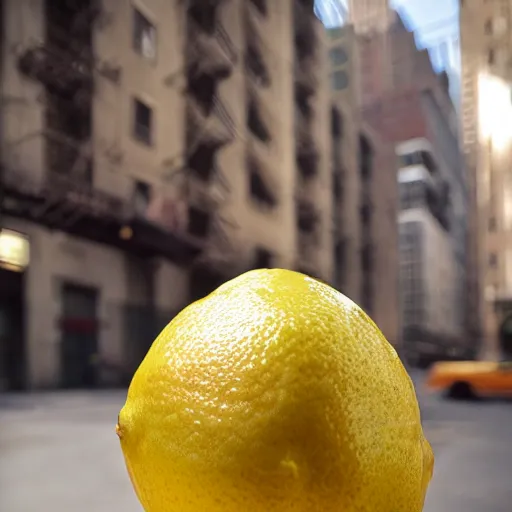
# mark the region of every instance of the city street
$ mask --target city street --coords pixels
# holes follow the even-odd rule
[[[43,394],[30,396],[0,396],[0,511],[5,512],[65,512],[141,512],[140,508],[135,498],[127,477],[114,430],[115,421],[124,397],[123,392],[99,392],[94,394],[84,393]],[[510,484],[512,472],[512,403],[501,402],[475,403],[455,403],[420,395],[426,431],[436,453],[435,477],[428,496],[425,512],[509,512],[512,501],[512,488]]]

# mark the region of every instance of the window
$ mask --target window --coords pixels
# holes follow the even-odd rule
[[[437,165],[433,157],[430,153],[426,151],[421,150],[406,154],[400,155],[399,159],[401,166],[405,167],[409,166],[418,165],[423,165],[430,173],[434,174],[437,170]]]
[[[488,19],[485,23],[484,27],[484,31],[486,35],[491,35],[493,32],[493,24],[491,19]]]
[[[337,66],[345,64],[348,60],[348,57],[346,51],[341,47],[337,47],[332,49],[331,49],[329,53],[331,62],[332,65]]]
[[[488,52],[488,63],[489,65],[493,65],[495,62],[495,54],[493,49],[490,49]]]
[[[146,183],[141,181],[136,181],[135,184],[133,202],[134,200],[134,206],[135,214],[140,217],[145,216],[150,203],[151,197],[151,190],[150,186]]]
[[[489,254],[489,266],[494,268],[495,267],[497,266],[498,259],[496,253],[493,253]]]
[[[261,205],[269,207],[273,207],[277,204],[277,199],[273,191],[267,184],[262,175],[259,163],[256,159],[249,157],[247,159],[247,169],[249,173],[249,191],[251,198]]]
[[[338,109],[334,105],[331,108],[331,134],[337,138],[342,136],[343,128],[343,120],[342,115]]]
[[[344,71],[335,71],[331,76],[332,82],[332,86],[334,90],[341,90],[345,89],[348,85],[349,81],[347,73]]]
[[[156,58],[156,27],[138,10],[134,8],[133,15],[133,47],[135,51],[147,59],[152,60]]]
[[[136,139],[148,145],[152,145],[152,128],[153,114],[152,109],[141,101],[136,99],[134,101],[134,121],[133,134]]]
[[[495,232],[497,228],[497,224],[496,219],[495,217],[490,217],[489,219],[488,228],[490,232]]]
[[[273,268],[273,254],[269,251],[260,247],[255,250],[255,261],[254,268]]]

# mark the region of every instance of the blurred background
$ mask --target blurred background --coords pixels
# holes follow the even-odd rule
[[[249,269],[277,267],[294,269],[326,281],[358,303],[374,319],[410,369],[419,394],[425,427],[437,454],[436,476],[426,506],[427,512],[509,512],[512,495],[512,410],[508,401],[451,402],[425,391],[425,370],[439,361],[507,359],[505,347],[512,338],[512,32],[512,0],[144,0],[0,0],[0,510],[7,512],[140,510],[129,484],[113,429],[131,376],[161,328],[187,304],[206,295],[223,282]],[[512,396],[511,369],[502,395]]]

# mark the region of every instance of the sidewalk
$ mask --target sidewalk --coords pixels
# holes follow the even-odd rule
[[[434,478],[430,487],[424,512],[510,512],[512,508],[512,449],[511,436],[503,438],[476,436],[467,437],[463,436],[456,439],[448,445],[440,449],[436,459]]]
[[[125,391],[102,391],[93,393],[48,393],[33,395],[0,395],[0,512],[142,512],[131,487],[114,429],[118,413],[125,399]],[[467,404],[441,401],[433,397],[425,401],[425,432],[434,449],[436,459],[433,482],[430,487],[424,512],[511,512],[512,505],[512,403],[481,403]]]

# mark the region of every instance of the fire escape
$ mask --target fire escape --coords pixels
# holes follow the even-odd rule
[[[103,219],[106,223],[121,215],[122,202],[93,188],[94,170],[91,143],[92,100],[94,92],[94,60],[92,48],[92,34],[95,23],[102,15],[100,3],[92,0],[86,1],[70,0],[66,2],[45,2],[46,33],[43,41],[33,41],[21,50],[18,60],[18,70],[25,76],[40,83],[44,87],[45,107],[45,128],[17,141],[12,145],[23,150],[23,144],[29,144],[33,139],[41,138],[45,153],[45,174],[40,181],[27,170],[24,176],[22,170],[11,166],[5,170],[7,198],[4,206],[9,214],[28,217],[56,229],[81,231],[79,224],[89,218]]]
[[[143,222],[135,215],[132,204],[115,195],[98,190],[95,186],[95,164],[92,131],[92,113],[95,81],[102,75],[106,76],[105,69],[93,55],[93,34],[99,27],[105,15],[98,0],[47,0],[44,4],[45,35],[41,41],[34,41],[21,48],[18,57],[18,70],[24,76],[41,84],[45,118],[44,129],[33,132],[8,146],[9,157],[4,163],[5,196],[3,209],[6,214],[25,218],[54,229],[109,245],[144,257],[161,256],[179,263],[185,263],[199,251],[199,247],[179,234],[168,231],[151,222]],[[43,173],[38,175],[34,169],[22,167],[18,155],[39,149],[43,150]],[[119,69],[108,78],[114,81]]]
[[[219,91],[220,84],[231,76],[238,59],[238,53],[220,18],[222,1],[190,0],[187,5],[186,78],[186,146],[184,166],[181,170],[184,196],[188,203],[188,233],[203,243],[204,249],[196,264],[197,286],[191,285],[198,290],[190,293],[200,296],[217,286],[235,271],[235,263],[239,258],[238,252],[227,232],[235,226],[221,215],[220,210],[230,191],[228,182],[218,160],[219,152],[234,141],[237,133],[235,122],[224,102]]]
[[[273,170],[271,158],[272,134],[270,127],[270,115],[266,105],[266,93],[272,84],[271,78],[265,55],[265,45],[262,34],[268,13],[267,0],[250,0],[245,11],[245,23],[246,45],[244,59],[244,65],[246,73],[246,91],[247,103],[246,107],[247,117],[248,139],[246,149],[246,168],[249,180],[249,191],[253,202],[263,209],[272,209],[278,204],[278,196],[276,190],[276,184],[272,181]]]
[[[306,274],[319,275],[318,263],[320,217],[311,193],[318,176],[319,155],[313,131],[314,111],[311,103],[317,89],[316,70],[316,57],[318,50],[318,43],[315,24],[317,20],[313,11],[313,2],[309,0],[294,0],[293,7],[293,13],[295,32],[295,81],[294,85],[295,95],[295,135],[296,143],[297,191],[296,213],[298,236],[298,269]]]

